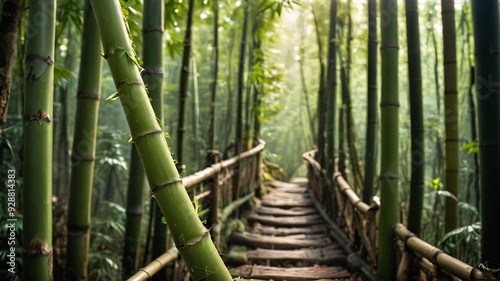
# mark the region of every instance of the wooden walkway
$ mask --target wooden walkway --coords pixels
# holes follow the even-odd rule
[[[259,206],[247,217],[248,225],[244,233],[234,232],[230,238],[230,244],[244,246],[243,254],[240,254],[240,265],[231,269],[233,277],[241,277],[247,280],[319,280],[323,281],[336,280],[353,280],[349,272],[341,266],[345,264],[346,256],[340,248],[329,236],[329,228],[316,210],[307,190],[307,179],[299,178],[287,183],[277,181],[269,183],[268,193],[262,199]]]

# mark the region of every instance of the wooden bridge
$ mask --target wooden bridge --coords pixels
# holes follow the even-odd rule
[[[337,172],[333,178],[328,178],[314,158],[314,150],[303,155],[308,167],[308,178],[293,178],[289,183],[277,181],[263,182],[261,172],[261,153],[265,147],[263,142],[254,148],[228,160],[214,163],[209,167],[183,179],[184,186],[190,195],[210,210],[207,219],[207,226],[233,277],[248,280],[375,280],[377,260],[377,217],[378,205],[367,205],[361,201],[342,176]],[[408,259],[402,258],[398,270],[398,280],[422,279],[439,280],[497,280],[491,275],[481,271],[450,256],[439,249],[421,240],[400,224],[394,227],[395,234],[400,240],[398,249],[401,257],[408,253],[417,257],[415,264],[407,263]],[[147,280],[168,265],[177,261],[178,251],[173,247],[127,280]]]

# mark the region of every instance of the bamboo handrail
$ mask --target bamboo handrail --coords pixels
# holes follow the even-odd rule
[[[394,231],[400,240],[404,242],[406,247],[414,253],[422,257],[422,261],[427,265],[431,265],[443,270],[445,272],[462,280],[479,281],[489,281],[497,280],[492,274],[482,271],[446,254],[438,248],[433,246],[422,240],[410,231],[402,224],[398,224],[394,227]],[[363,202],[337,170],[333,177],[337,183],[341,192],[348,198],[352,206],[362,213],[367,214],[371,211],[377,211],[378,205],[370,206]],[[314,170],[317,175],[325,176],[319,163],[313,157],[315,150],[303,153],[303,157]]]
[[[178,251],[177,248],[172,248],[154,260],[149,264],[142,268],[127,280],[130,281],[139,281],[146,280],[150,278],[157,273],[168,264],[176,260],[178,255]]]
[[[255,147],[251,149],[229,159],[223,161],[219,163],[213,164],[209,167],[190,175],[183,178],[182,180],[184,187],[188,190],[192,188],[196,185],[210,178],[219,172],[223,169],[235,164],[236,163],[241,160],[247,158],[256,154],[262,151],[265,147],[265,142],[261,140],[259,144]]]
[[[494,276],[489,273],[481,271],[445,253],[440,249],[431,245],[417,237],[416,235],[411,232],[402,224],[397,224],[394,229],[395,233],[401,241],[403,241],[410,250],[426,259],[436,266],[463,280],[477,281],[480,280],[497,280]]]

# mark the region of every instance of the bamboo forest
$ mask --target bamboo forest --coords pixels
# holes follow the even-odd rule
[[[500,280],[500,187],[500,9],[498,0],[57,0],[0,0],[0,276],[3,281],[115,280],[212,281],[247,280]]]

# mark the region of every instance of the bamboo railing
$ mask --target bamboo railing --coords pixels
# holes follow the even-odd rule
[[[317,200],[322,203],[322,208],[331,211],[333,217],[337,218],[335,222],[348,238],[349,246],[361,256],[368,257],[366,261],[370,263],[375,269],[377,262],[376,249],[378,222],[377,218],[378,204],[369,205],[365,204],[348,184],[341,174],[336,172],[331,179],[325,175],[324,171],[314,157],[315,150],[304,153],[303,158],[307,161],[309,183]],[[397,247],[401,251],[408,251],[420,261],[418,275],[422,272],[433,280],[437,279],[448,280],[469,280],[473,281],[486,280],[497,280],[491,273],[484,272],[446,254],[441,250],[425,242],[409,231],[401,224],[394,226],[394,232],[405,247]],[[415,276],[409,277],[409,261],[403,258],[400,264],[398,272],[398,280],[409,280]],[[336,198],[329,200],[318,196],[327,194],[329,189]]]
[[[212,238],[218,249],[221,229],[226,219],[242,205],[254,196],[261,183],[260,165],[261,161],[261,153],[265,147],[265,143],[261,140],[258,145],[251,149],[229,159],[219,162],[217,157],[213,157],[214,151],[210,158],[214,162],[208,167],[183,178],[182,182],[192,200],[197,200],[202,209],[208,208],[209,212],[206,218],[207,222],[207,228],[210,228]],[[171,263],[177,260],[178,250],[173,248],[150,263],[142,268],[127,280],[132,281],[136,281],[147,280],[166,266]],[[234,191],[239,191],[237,195]]]

